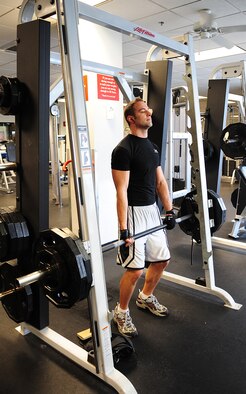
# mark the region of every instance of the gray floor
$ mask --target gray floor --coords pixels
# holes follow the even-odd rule
[[[238,394],[245,393],[246,316],[244,306],[238,312],[225,307],[219,298],[208,295],[161,280],[156,293],[160,301],[168,306],[171,312],[167,319],[156,318],[136,308],[135,304],[136,290],[130,305],[131,313],[140,335],[134,341],[136,355],[117,367],[130,379],[139,394],[148,394],[153,391],[158,394],[206,394]],[[0,371],[0,394],[13,393],[17,394],[28,393],[42,394],[73,393],[110,393],[115,391],[102,382],[65,358],[31,334],[23,337],[15,330],[16,324],[8,318],[4,310],[0,306],[0,349],[2,361]],[[239,303],[246,305],[245,277],[246,273],[245,255],[218,250],[214,250],[214,267],[217,286],[224,289]],[[192,278],[203,275],[200,246],[195,244],[192,252],[190,239],[177,227],[168,233],[172,258],[168,271]],[[88,327],[88,314],[87,305],[84,301],[67,310],[59,310],[50,304],[50,327],[78,344],[76,333]],[[115,265],[115,252],[105,253],[105,267],[109,306],[112,310],[118,299],[118,284],[122,272],[120,267]],[[50,227],[59,227],[68,226],[68,203],[66,185],[63,190],[63,207],[56,206],[51,198],[50,207]],[[230,204],[230,195],[235,186],[223,183],[221,193],[227,205],[227,221],[216,235],[224,238],[231,231],[234,212]],[[14,205],[14,195],[7,195],[1,192],[0,196],[1,206]],[[139,288],[144,280],[140,279]],[[237,242],[245,242],[244,238]],[[191,266],[191,252],[193,257]]]

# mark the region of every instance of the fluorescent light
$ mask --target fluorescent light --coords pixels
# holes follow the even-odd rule
[[[234,46],[230,49],[224,48],[219,48],[203,51],[195,53],[195,61],[203,61],[207,60],[212,59],[234,55],[242,54],[246,54],[246,52],[242,49],[237,46]]]

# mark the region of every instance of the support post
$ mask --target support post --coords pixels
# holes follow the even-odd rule
[[[19,171],[17,172],[16,189],[17,210],[21,212],[29,224],[33,241],[38,237],[40,232],[49,228],[49,86],[50,82],[49,73],[50,68],[49,64],[50,44],[50,24],[42,20],[38,20],[22,24],[17,26],[17,77],[21,84],[23,89],[22,94],[21,109],[18,116],[16,116],[16,161]],[[32,286],[34,304],[29,323],[40,329],[48,325],[49,320],[48,315],[48,302],[38,283]],[[24,273],[35,271],[33,264],[32,251],[27,255],[17,261]]]
[[[161,61],[150,61],[145,64],[149,72],[148,96],[147,101],[149,107],[154,109],[153,116],[153,125],[149,131],[149,139],[159,147],[161,155],[161,165],[163,169],[165,168],[166,150],[167,138],[169,123],[168,119],[170,115],[171,99],[172,62],[169,60]]]
[[[220,141],[222,130],[226,127],[227,107],[228,103],[229,85],[230,81],[227,79],[221,79],[219,80],[210,80],[208,88],[207,109],[206,108],[207,115],[205,119],[204,140],[207,141],[208,145],[212,147],[211,152],[211,157],[208,157],[205,163],[206,171],[207,187],[220,195],[220,187],[222,172],[223,153],[220,146],[221,145]]]
[[[94,286],[91,288],[89,299],[89,305],[91,320],[91,328],[94,346],[95,364],[95,373],[104,380],[108,382],[111,376],[113,376],[110,384],[116,387],[120,392],[137,393],[129,380],[122,374],[115,370],[113,362],[111,339],[111,330],[106,288],[104,267],[102,253],[98,223],[93,178],[93,170],[89,140],[89,134],[84,93],[83,80],[83,71],[81,65],[81,59],[78,32],[78,20],[77,5],[75,0],[62,0],[63,12],[61,12],[59,0],[56,4],[58,32],[61,52],[64,89],[68,119],[69,137],[73,168],[80,237],[85,240],[89,240],[91,253],[91,262]],[[91,364],[87,361],[84,366],[91,371]],[[82,139],[84,135],[89,143],[85,146]]]

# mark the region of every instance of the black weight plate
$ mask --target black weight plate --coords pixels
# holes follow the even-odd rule
[[[16,242],[17,247],[16,254],[16,258],[20,256],[22,252],[23,244],[23,234],[21,224],[17,219],[15,212],[8,210],[7,212],[9,216],[10,220],[14,225],[15,230],[17,239]]]
[[[181,217],[185,216],[190,214],[194,216],[184,221],[179,223],[179,226],[182,231],[186,234],[192,236],[192,237],[197,243],[201,243],[200,230],[200,224],[198,219],[195,215],[195,213],[198,213],[198,207],[196,202],[194,199],[194,194],[196,194],[196,190],[194,190],[186,195],[183,199],[181,203],[179,212],[178,216]]]
[[[17,323],[23,322],[28,320],[33,309],[33,299],[32,292],[30,286],[27,286],[21,290],[15,291],[11,294],[7,296],[2,298],[2,304],[5,310],[9,317]],[[15,289],[16,285],[16,278],[22,275],[18,266],[13,266],[7,263],[5,263],[0,266],[0,278],[2,290],[3,292],[11,289]]]
[[[246,124],[242,123],[238,122],[240,123],[234,123],[229,125],[224,129],[222,133],[220,142],[221,146],[221,148],[226,156],[231,158],[234,159],[241,159],[245,157],[246,157]]]
[[[1,209],[0,218],[4,223],[5,224],[8,235],[8,249],[7,254],[5,257],[5,261],[8,261],[16,258],[18,252],[19,244],[17,236],[15,229],[14,223],[11,222],[8,214],[2,210]]]
[[[0,216],[4,222],[9,236],[9,241],[8,252],[5,257],[5,261],[20,257],[24,253],[29,249],[30,243],[30,238],[29,233],[25,219],[21,213],[13,210],[9,207],[1,209]]]
[[[211,232],[211,234],[213,234],[220,229],[223,224],[225,223],[226,219],[226,208],[222,198],[215,192],[212,190],[208,190],[208,199],[212,199],[212,206],[209,210],[209,215],[210,221],[213,221],[213,226],[210,226]]]
[[[8,253],[9,238],[7,230],[5,224],[3,223],[5,222],[0,219],[0,260],[1,262],[6,261],[7,251]]]
[[[89,284],[87,277],[87,272],[88,268],[86,264],[84,264],[84,259],[76,245],[74,239],[73,239],[61,230],[57,229],[53,229],[42,232],[36,247],[36,266],[40,267],[40,263],[39,259],[45,249],[51,250],[56,257],[56,261],[58,261],[59,269],[62,273],[62,287],[57,291],[52,291],[51,286],[44,286],[44,290],[48,299],[56,306],[62,308],[70,308],[76,302],[87,297],[91,286],[91,281]]]
[[[231,202],[234,208],[237,208],[237,204],[238,198],[239,189],[237,188],[232,192],[231,197]]]
[[[198,218],[193,214],[198,212],[198,205],[194,198],[195,193],[196,195],[196,189],[186,195],[182,200],[178,216],[182,217],[192,213],[193,216],[187,220],[179,223],[181,230],[186,234],[191,236],[197,243],[201,243],[200,230],[200,224]],[[226,220],[226,209],[222,199],[218,194],[211,190],[208,190],[208,199],[212,200],[211,208],[209,206],[209,214],[210,224],[213,223],[210,227],[211,235],[219,229]]]
[[[17,211],[13,211],[12,213],[12,217],[19,229],[19,226],[22,232],[22,238],[20,254],[22,255],[27,251],[29,250],[30,246],[30,235],[28,227],[26,220],[23,215],[19,212]]]

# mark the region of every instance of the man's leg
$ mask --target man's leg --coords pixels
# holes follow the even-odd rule
[[[157,285],[162,275],[163,270],[165,269],[168,264],[168,261],[166,262],[151,264],[150,265],[146,273],[145,282],[142,290],[139,294],[136,301],[136,305],[140,308],[149,310],[153,314],[157,316],[163,317],[168,316],[169,312],[167,308],[159,303],[157,299],[153,294],[153,292]]]
[[[134,290],[137,282],[139,278],[142,274],[143,270],[126,270],[121,279],[120,284],[120,305],[121,309],[126,310],[128,309],[128,306]]]
[[[167,266],[169,262],[170,261],[165,261],[167,262],[155,263],[150,264],[146,272],[144,286],[142,290],[142,292],[146,295],[151,295],[156,287],[162,275],[163,271]]]
[[[114,321],[117,325],[119,332],[124,335],[130,337],[134,337],[138,335],[137,330],[131,319],[128,307],[129,303],[137,282],[143,271],[144,270],[126,270],[120,281],[120,303],[115,307],[114,314]]]

